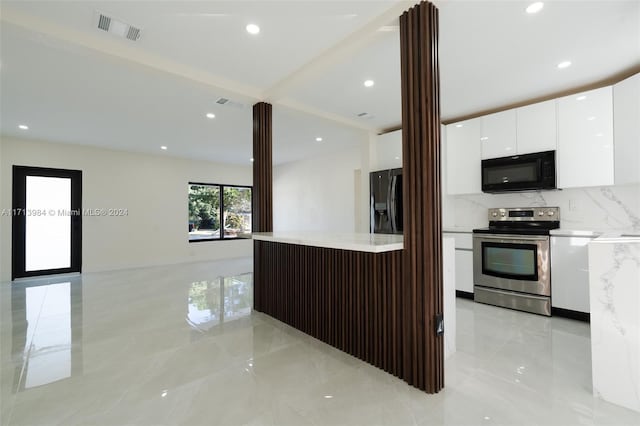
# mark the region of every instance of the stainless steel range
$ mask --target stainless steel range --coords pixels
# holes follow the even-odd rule
[[[489,209],[489,228],[473,229],[473,257],[474,299],[478,302],[550,316],[551,312],[551,296],[549,238],[549,230],[559,228],[560,213],[557,207],[536,207],[532,208],[503,208]]]

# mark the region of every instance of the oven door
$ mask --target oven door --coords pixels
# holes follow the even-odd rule
[[[474,285],[546,296],[550,296],[550,277],[549,236],[528,236],[485,234],[473,234],[473,267]]]

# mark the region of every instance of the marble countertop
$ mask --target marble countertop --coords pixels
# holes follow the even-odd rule
[[[550,236],[584,237],[600,238],[604,237],[608,238],[617,237],[640,237],[640,231],[631,229],[615,230],[578,230],[559,228],[560,229],[550,230]]]
[[[604,236],[640,237],[640,230],[627,229],[619,230],[593,230],[558,228],[560,229],[550,230],[550,236],[581,237],[588,237],[595,238]],[[486,227],[486,225],[482,226],[477,226],[473,227],[469,226],[450,226],[441,228],[443,233],[472,233],[473,229]]]
[[[252,237],[255,240],[275,242],[329,248],[366,252],[379,253],[398,250],[402,250],[404,247],[402,235],[355,233],[315,232],[274,232],[270,233],[253,233]]]
[[[595,238],[601,235],[602,232],[591,230],[579,230],[559,228],[560,229],[555,229],[550,231],[550,236],[557,236],[578,237],[590,237]]]
[[[473,227],[471,226],[448,226],[442,228],[442,232],[445,233],[472,233],[473,229],[476,228],[481,228],[482,226]]]
[[[608,234],[604,234],[597,238],[593,240],[590,244],[612,244],[610,243],[619,244],[633,243],[635,244],[640,243],[640,235],[622,235],[614,233],[610,233]]]

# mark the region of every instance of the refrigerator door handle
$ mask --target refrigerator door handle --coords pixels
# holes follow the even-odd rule
[[[396,196],[397,176],[393,176],[390,183],[389,190],[389,194],[388,198],[390,201],[389,215],[391,224],[391,231],[396,234],[397,230],[396,209]]]

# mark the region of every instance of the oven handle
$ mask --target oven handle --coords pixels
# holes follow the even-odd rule
[[[549,236],[533,236],[515,235],[511,235],[503,234],[505,235],[495,234],[474,234],[473,238],[481,239],[502,240],[509,240],[532,241],[545,241],[549,240]]]

